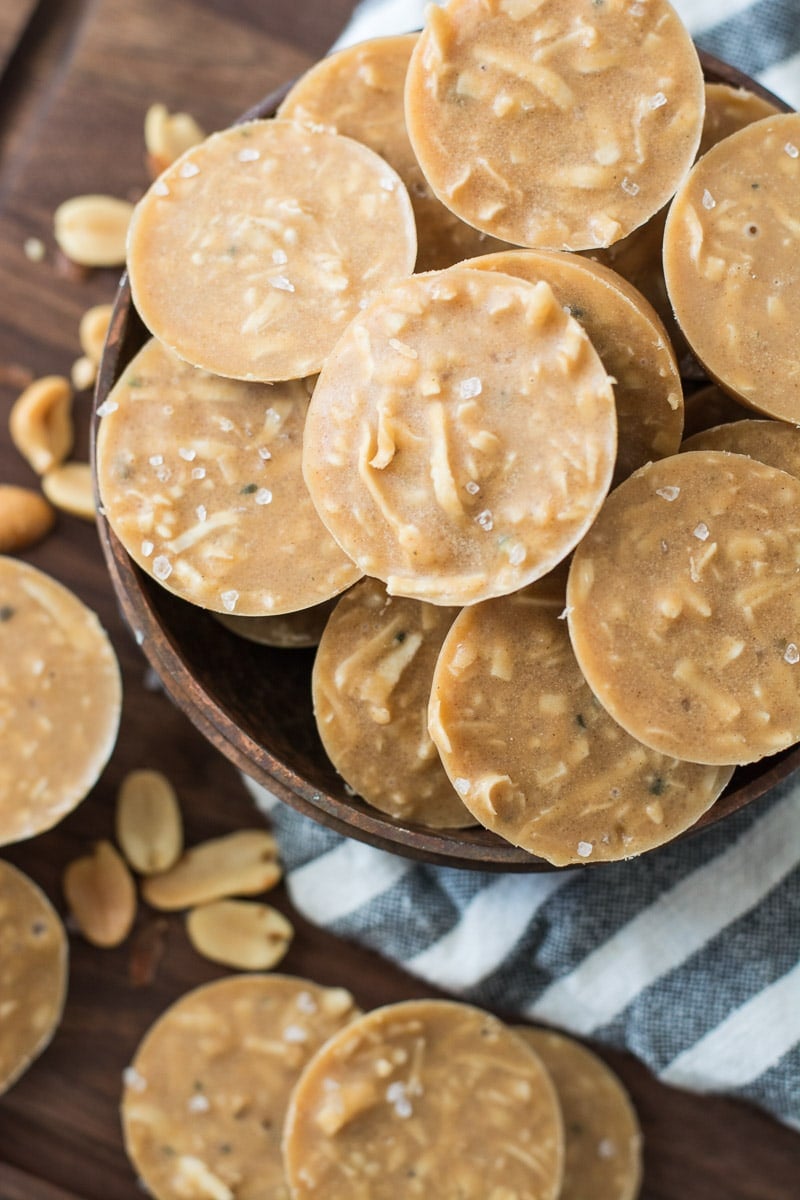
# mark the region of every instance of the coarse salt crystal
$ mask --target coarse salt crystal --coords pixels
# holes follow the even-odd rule
[[[397,180],[389,176],[381,177],[380,183],[380,187],[387,192],[395,192],[397,185]]]
[[[163,483],[167,482],[171,477],[171,471],[166,467],[159,467],[156,472],[156,476],[159,481]]]
[[[800,150],[793,144],[788,141],[784,147],[785,152],[790,158],[797,159],[800,155]]]
[[[785,661],[790,665],[794,665],[800,662],[800,651],[795,643],[790,643],[787,647],[784,656]]]
[[[235,590],[231,590],[221,593],[221,600],[226,611],[231,612],[235,610],[239,597],[239,592]]]
[[[667,486],[662,488],[656,489],[656,495],[669,502],[676,500],[680,494],[680,488],[675,486]]]
[[[626,177],[622,179],[621,189],[631,196],[636,196],[640,190],[640,186],[634,181],[630,180]]]
[[[470,781],[464,778],[459,777],[454,780],[454,786],[457,792],[462,796],[467,794],[470,789]]]
[[[143,1092],[147,1086],[145,1078],[132,1066],[128,1066],[123,1070],[122,1075],[123,1084],[128,1087],[137,1092]]]
[[[592,843],[580,841],[577,846],[577,852],[580,857],[585,858],[589,857],[592,853],[593,847]]]
[[[170,561],[166,556],[160,555],[153,560],[153,573],[158,580],[165,581],[171,574],[173,569]]]
[[[480,491],[480,487],[478,483],[474,481],[470,480],[465,485],[465,489],[468,493],[472,495],[476,495]]]
[[[520,565],[524,562],[526,555],[525,547],[520,543],[516,543],[511,549],[508,556],[510,564],[514,566]]]
[[[97,415],[103,417],[117,411],[118,407],[118,402],[108,399],[99,406],[97,410]]]
[[[157,180],[152,187],[153,194],[160,196],[166,196],[170,194],[167,184],[162,180]]]
[[[260,447],[258,451],[259,456],[263,461],[267,461],[271,459],[272,455],[270,451],[267,447]]]
[[[181,177],[185,179],[197,176],[200,172],[200,168],[193,162],[189,161],[184,163],[181,167],[179,173]]]
[[[191,462],[196,458],[196,451],[193,449],[179,448],[178,454],[184,461]]]
[[[264,506],[270,504],[273,498],[272,492],[266,488],[261,488],[256,491],[254,498],[257,505]]]
[[[294,286],[284,275],[273,276],[269,281],[271,286],[276,289],[292,293],[296,290]]]
[[[219,429],[224,432],[230,432],[234,430],[234,424],[229,418],[218,418]]]
[[[297,1008],[302,1012],[308,1014],[312,1014],[316,1012],[318,1007],[316,1001],[311,993],[306,991],[303,991],[298,994],[296,1001]]]
[[[154,467],[159,467],[163,465],[164,461],[163,455],[153,455],[148,460],[150,465]]]
[[[260,152],[254,148],[243,148],[238,155],[239,162],[252,162],[257,161],[260,157]]]
[[[276,248],[272,253],[272,260],[275,265],[285,265],[288,261],[288,256],[284,250],[280,248]]]
[[[708,189],[705,189],[702,198],[702,204],[705,209],[709,211],[716,207],[716,201]]]
[[[664,93],[659,91],[649,100],[649,107],[654,110],[659,108],[667,104],[667,98]]]
[[[201,522],[205,522],[207,518],[207,507],[201,504],[196,507],[195,512],[197,519]]]
[[[205,478],[206,474],[206,469],[203,467],[197,467],[192,469],[191,475],[192,479],[197,480],[201,480]]]
[[[283,1032],[282,1037],[285,1042],[298,1044],[308,1041],[308,1035],[306,1030],[302,1026],[291,1024],[286,1027]]]
[[[141,630],[136,630],[134,635],[137,646],[142,646],[144,642],[145,638],[145,633]]]
[[[481,511],[476,518],[476,520],[479,525],[484,531],[489,532],[493,529],[493,518],[490,510],[486,509]]]
[[[141,544],[141,552],[144,557],[150,557],[154,549],[154,543],[149,540],[143,540]]]
[[[173,406],[169,405],[164,405],[162,411],[165,416],[171,416],[174,411]]]
[[[187,1101],[187,1109],[193,1113],[199,1113],[208,1112],[211,1106],[207,1097],[201,1093],[196,1093]]]
[[[598,1153],[599,1157],[608,1159],[615,1156],[616,1152],[616,1148],[612,1140],[608,1138],[603,1138],[598,1145]]]
[[[459,388],[459,394],[461,399],[469,399],[481,394],[482,390],[482,384],[480,378],[476,377],[471,377],[461,381]]]
[[[693,531],[693,536],[701,541],[706,541],[709,536],[709,528],[704,522],[700,522]]]
[[[393,1108],[397,1116],[406,1119],[412,1116],[413,1112],[412,1106],[408,1097],[405,1084],[401,1081],[395,1081],[387,1087],[386,1098]]]

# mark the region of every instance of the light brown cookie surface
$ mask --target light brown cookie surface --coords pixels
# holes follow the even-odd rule
[[[745,455],[800,478],[800,428],[778,421],[747,419],[717,426],[698,433],[684,442],[682,447],[684,451],[714,450]]]

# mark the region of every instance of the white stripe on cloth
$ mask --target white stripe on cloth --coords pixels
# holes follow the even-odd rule
[[[277,796],[245,774],[240,772],[240,777],[246,788],[250,794],[258,810],[263,814],[267,815],[281,802]]]
[[[534,914],[558,889],[574,876],[574,872],[563,872],[534,877],[513,876],[501,879],[483,888],[466,907],[458,923],[443,937],[404,963],[404,968],[436,985],[456,991],[473,986],[502,964],[525,932]]]
[[[800,52],[782,62],[768,68],[758,76],[759,82],[796,108],[800,107]]]
[[[774,1066],[800,1039],[800,965],[758,993],[697,1042],[679,1054],[659,1076],[664,1082],[697,1090],[733,1089],[747,1085]]]
[[[425,0],[373,0],[358,7],[347,27],[330,49],[337,50],[366,39],[420,29],[423,24],[423,11],[427,5]]]
[[[695,34],[713,27],[732,18],[752,6],[753,0],[672,0],[673,6],[690,32]]]
[[[373,901],[403,878],[414,867],[410,861],[354,841],[344,841],[342,844],[290,873],[287,880],[288,891],[295,906],[309,921],[326,926],[345,917]]]
[[[571,973],[554,982],[526,1012],[527,1016],[548,1019],[584,1036],[608,1023],[649,986],[688,959],[735,920],[754,906],[797,864],[800,853],[800,788],[765,813],[735,844],[693,872],[620,929],[579,964]]]

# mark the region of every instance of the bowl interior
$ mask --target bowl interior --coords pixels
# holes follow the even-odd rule
[[[103,515],[98,513],[99,535],[112,582],[124,616],[171,697],[208,739],[239,768],[297,810],[336,831],[408,857],[446,865],[500,871],[549,871],[558,869],[482,829],[436,831],[396,821],[348,795],[324,752],[313,717],[310,679],[314,651],[277,649],[245,641],[221,626],[210,614],[169,594],[132,562]],[[133,307],[127,277],[122,277],[96,389],[95,408],[101,405],[128,362],[149,336]],[[715,823],[758,797],[800,766],[800,746],[737,771],[725,793],[690,832]],[[737,70],[706,55],[701,55],[707,80],[751,89],[789,112],[789,107]],[[243,116],[242,120],[272,116],[289,87],[269,96]],[[92,460],[97,421],[96,411],[92,422]]]

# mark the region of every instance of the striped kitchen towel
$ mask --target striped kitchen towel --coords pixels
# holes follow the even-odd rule
[[[722,1091],[752,1099],[786,1122],[800,1125],[800,783],[797,776],[721,825],[636,860],[588,870],[577,868],[541,875],[499,875],[421,865],[337,836],[287,808],[258,785],[248,782],[260,808],[269,813],[282,847],[290,896],[300,912],[314,922],[380,952],[422,979],[474,1002],[545,1022],[631,1050],[666,1082],[703,1091]],[[741,68],[796,106],[800,104],[800,0],[679,0],[676,6],[701,46]],[[363,0],[338,45],[420,26],[423,0]]]

